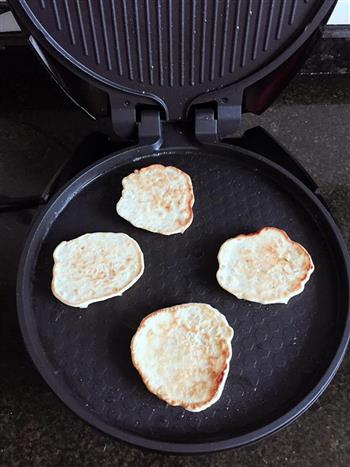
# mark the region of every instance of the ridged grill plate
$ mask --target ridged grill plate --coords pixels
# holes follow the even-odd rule
[[[17,0],[10,3],[19,6],[35,29],[61,56],[100,82],[129,92],[155,95],[164,102],[170,113],[181,115],[184,106],[198,95],[233,84],[254,73],[280,54],[303,32],[317,12],[326,4],[333,5],[333,0]]]

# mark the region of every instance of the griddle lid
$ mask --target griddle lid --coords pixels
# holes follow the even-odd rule
[[[173,121],[187,117],[188,110],[193,103],[221,102],[228,106],[241,105],[243,89],[272,71],[303,44],[330,12],[336,0],[71,0],[9,0],[20,22],[24,24],[38,42],[85,79],[92,79],[95,84],[106,89],[112,98],[112,104],[120,111],[125,107],[125,119],[138,103],[161,104],[167,119]]]

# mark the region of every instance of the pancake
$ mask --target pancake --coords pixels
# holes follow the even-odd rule
[[[56,298],[65,304],[70,306],[84,308],[90,304],[120,295],[134,284],[142,275],[144,268],[143,254],[137,242],[124,233],[89,233],[69,241],[63,241],[55,249],[53,255],[54,260],[53,277],[51,287]]]
[[[131,349],[132,361],[149,391],[169,404],[175,406],[181,406],[189,411],[198,412],[208,408],[220,398],[226,381],[232,353],[231,346],[233,331],[226,319],[220,312],[207,304],[199,303],[188,303],[158,310],[152,313],[143,319],[131,343]]]
[[[159,164],[155,164],[135,171],[122,180],[123,189],[121,197],[116,206],[117,213],[136,227],[156,233],[167,235],[182,233],[189,227],[193,219],[193,213],[192,209],[194,202],[194,196],[191,178],[185,173],[179,169],[171,166],[164,166]]]
[[[221,247],[218,256],[219,268],[217,272],[217,279],[222,288],[239,298],[264,304],[282,303],[287,304],[292,297],[302,292],[314,269],[314,265],[311,256],[302,245],[291,240],[285,231],[272,227],[266,227],[256,233],[238,236],[225,241]]]

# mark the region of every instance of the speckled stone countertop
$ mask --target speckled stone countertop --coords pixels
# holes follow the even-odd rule
[[[254,467],[259,466],[337,467],[350,465],[350,360],[347,356],[331,385],[317,402],[292,425],[258,444],[232,451],[196,457],[188,456],[175,457],[145,451],[122,444],[98,432],[80,420],[61,403],[44,382],[33,366],[24,348],[17,324],[15,302],[15,284],[18,261],[33,212],[28,211],[0,214],[0,295],[1,331],[0,424],[0,466],[46,467],[91,466],[212,466]],[[1,194],[16,196],[36,194],[40,192],[63,160],[74,150],[78,142],[99,126],[70,104],[42,72],[35,70],[23,72],[23,67],[33,62],[24,60],[13,62],[8,51],[0,52],[0,189]],[[263,126],[297,157],[316,180],[340,227],[348,246],[350,246],[350,75],[344,74],[340,76],[298,76],[274,105],[261,116],[243,116],[242,130],[257,125]]]

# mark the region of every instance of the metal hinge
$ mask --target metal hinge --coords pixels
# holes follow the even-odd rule
[[[156,109],[142,109],[137,117],[138,123],[138,140],[139,144],[144,145],[152,145],[156,147],[160,147],[162,140],[162,133],[161,114],[160,110]]]
[[[233,105],[219,104],[212,107],[201,107],[195,108],[195,135],[198,140],[203,143],[215,143],[233,137],[240,125],[241,117],[241,105]]]
[[[139,144],[144,145],[149,145],[160,146],[162,139],[161,116],[161,110],[152,106],[143,104],[139,105],[125,101],[123,106],[120,106],[120,101],[119,96],[115,97],[113,94],[110,98],[112,122],[114,131],[120,138],[131,141],[138,141]]]
[[[141,139],[150,141],[152,140],[157,141],[161,139],[161,109],[157,107],[151,99],[147,97],[135,96],[130,95],[126,98],[124,93],[113,90],[110,94],[110,109],[113,128],[116,135],[121,139],[135,142]],[[155,144],[151,142],[150,144]]]
[[[213,109],[205,108],[196,108],[195,111],[195,133],[196,137],[200,142],[205,143],[214,143],[218,141],[217,122],[214,111]]]

